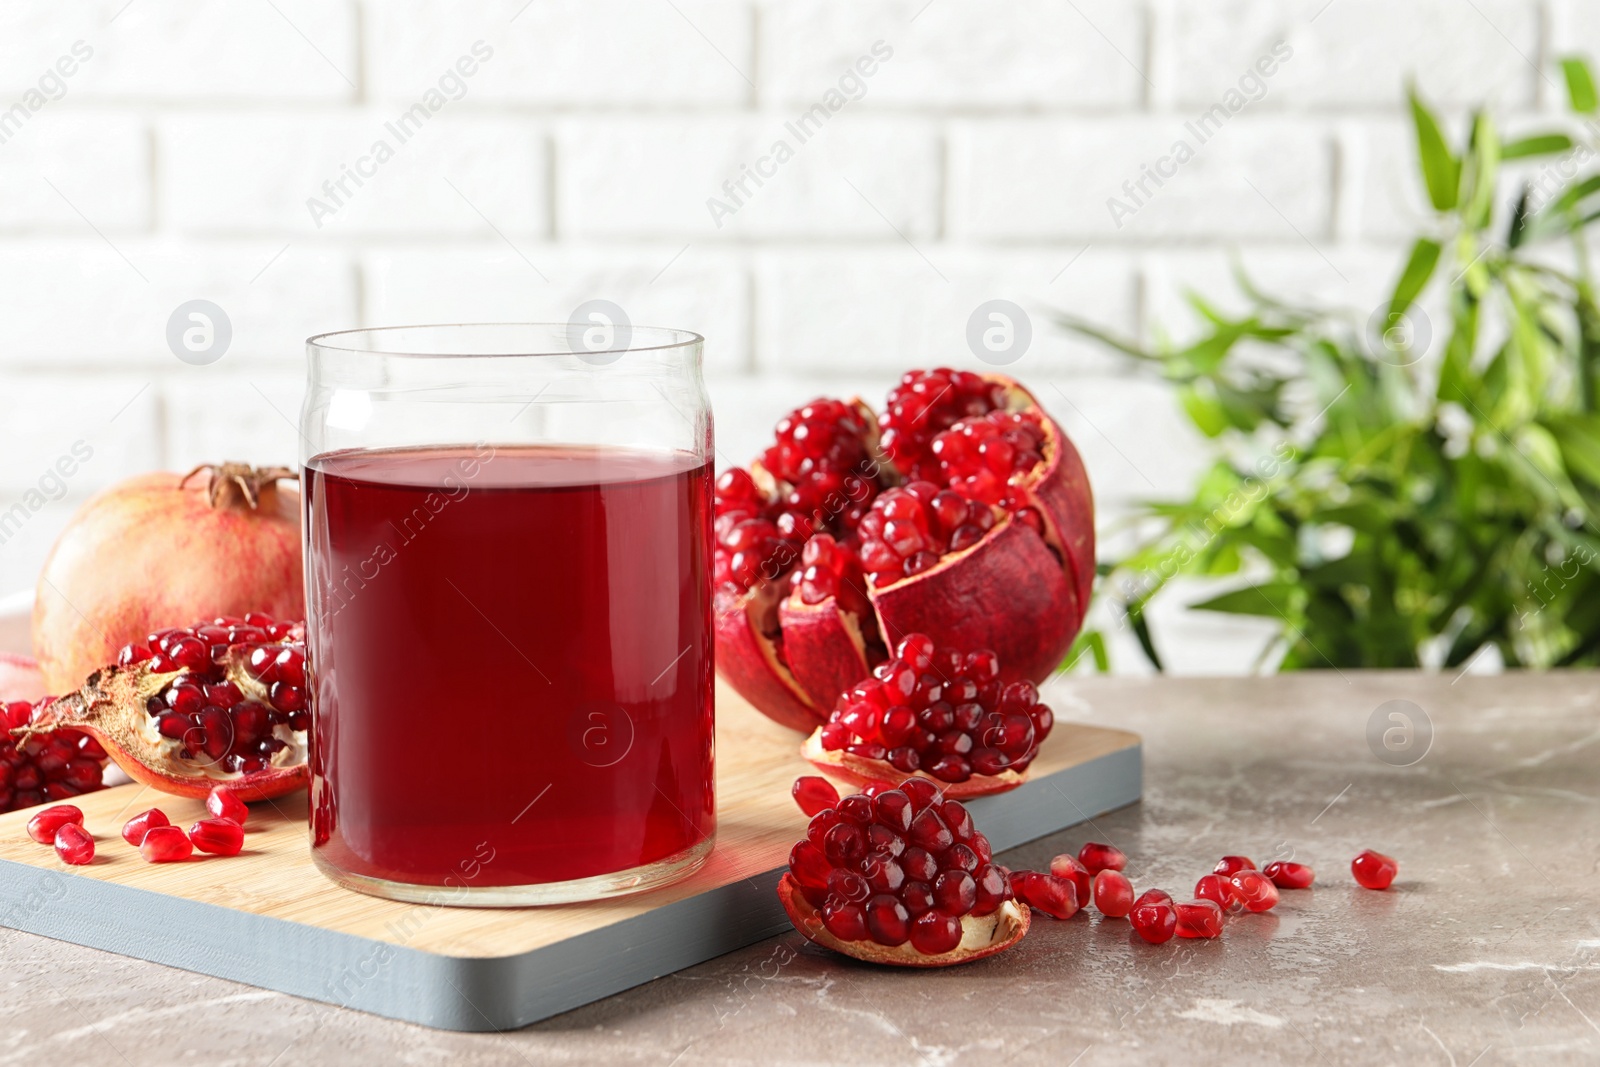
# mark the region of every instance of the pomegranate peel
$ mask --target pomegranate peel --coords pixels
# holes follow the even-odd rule
[[[37,709],[31,723],[12,732],[19,742],[53,729],[68,728],[88,735],[134,780],[168,794],[205,799],[216,785],[225,784],[236,799],[247,801],[279,796],[305,787],[308,780],[304,733],[279,725],[272,732],[284,745],[269,757],[267,768],[246,772],[227,770],[218,759],[186,751],[184,739],[164,736],[158,728],[159,720],[147,711],[149,704],[188,672],[155,670],[156,658],[94,670],[82,688]],[[248,699],[269,705],[271,687],[252,675],[245,662],[252,649],[244,645],[231,645],[218,663],[227,679]]]
[[[834,936],[825,926],[821,912],[807,901],[792,875],[786,873],[780,880],[777,891],[784,910],[797,929],[813,943],[867,963],[918,968],[944,967],[972,962],[994,955],[1021,940],[1030,927],[1031,910],[1013,900],[1004,901],[994,912],[984,916],[966,915],[961,917],[961,940],[955,948],[936,954],[922,954],[910,942],[888,947],[869,939],[846,941]]]

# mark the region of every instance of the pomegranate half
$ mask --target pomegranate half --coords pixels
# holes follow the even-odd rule
[[[943,646],[992,650],[1004,666],[1001,681],[1042,681],[1060,664],[1082,624],[1094,577],[1093,503],[1086,472],[1070,439],[1022,385],[1008,377],[942,369],[909,372],[891,392],[881,420],[860,401],[816,400],[778,422],[775,443],[748,469],[728,469],[717,480],[715,565],[717,666],[724,678],[758,709],[782,724],[808,733],[827,720],[837,697],[870,673],[908,633],[925,633]]]
[[[218,784],[242,802],[273,797],[304,788],[308,781],[306,736],[309,726],[303,626],[253,612],[243,618],[224,616],[190,627],[158,631],[120,650],[116,664],[92,672],[81,689],[35,709],[30,724],[12,732],[21,744],[35,734],[64,728],[87,735],[133,779],[169,794],[205,799]]]
[[[200,467],[183,476],[162,472],[135,476],[96,495],[77,512],[55,543],[38,582],[32,620],[33,649],[49,692],[64,692],[80,688],[91,671],[115,661],[119,647],[162,628],[184,625],[195,619],[260,611],[282,619],[304,617],[298,493],[277,483],[297,477],[289,468],[257,468],[230,463]]]

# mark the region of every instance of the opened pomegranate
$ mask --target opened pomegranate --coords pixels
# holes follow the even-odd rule
[[[38,805],[48,801],[61,801],[101,788],[106,753],[95,739],[78,730],[35,727],[47,704],[34,705],[19,700],[0,705],[0,813]],[[16,730],[27,730],[25,737],[12,736]]]
[[[1041,681],[1060,664],[1082,622],[1089,599],[1094,565],[1093,505],[1086,474],[1074,446],[1026,389],[1007,377],[941,369],[909,372],[891,392],[880,420],[861,401],[816,400],[778,422],[775,442],[752,467],[726,470],[716,484],[717,669],[754,706],[783,724],[809,732],[826,720],[838,694],[868,674],[909,633],[926,633],[942,645],[995,651],[1004,681]]]
[[[951,799],[1002,791],[1018,786],[1053,724],[1052,710],[1038,701],[1037,687],[1026,681],[1002,683],[1000,663],[994,653],[985,650],[963,653],[951,648],[936,648],[931,637],[913,633],[902,640],[894,656],[874,668],[872,677],[859,681],[839,697],[830,718],[803,744],[802,753],[823,771],[859,785],[894,773],[923,775],[937,780]]]
[[[981,959],[1017,943],[1029,928],[1029,910],[1015,902],[1005,869],[992,863],[992,849],[961,802],[944,798],[928,779],[914,778],[876,795],[852,794],[812,818],[805,839],[796,844],[778,888],[779,899],[797,930],[816,943],[867,962],[916,967],[946,966]]]
[[[38,582],[32,621],[33,648],[50,692],[79,689],[91,671],[114,661],[119,647],[162,628],[184,625],[194,619],[262,611],[280,618],[304,617],[298,493],[276,483],[297,476],[288,468],[256,468],[233,463],[197,468],[185,476],[162,472],[137,476],[99,493],[82,507],[56,541]]]
[[[115,665],[94,671],[80,690],[41,707],[21,734],[29,745],[37,731],[66,727],[89,735],[132,778],[167,793],[205,799],[220,784],[238,801],[274,797],[306,785],[305,732],[309,726],[303,624],[279,621],[259,612],[240,617],[222,616],[187,628],[159,630],[117,652]]]

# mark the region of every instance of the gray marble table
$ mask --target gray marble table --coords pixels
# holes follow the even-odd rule
[[[1186,892],[1222,853],[1295,858],[1318,868],[1316,889],[1287,893],[1274,913],[1233,919],[1221,940],[1149,946],[1131,941],[1127,923],[1083,915],[1063,923],[1041,918],[1021,946],[973,966],[920,974],[869,969],[785,935],[512,1034],[440,1033],[15,932],[0,932],[0,1064],[267,1064],[772,1063],[926,1064],[1289,1063],[1551,1064],[1600,1062],[1600,678],[1592,674],[1448,678],[1415,674],[1345,672],[1234,680],[1071,678],[1048,689],[1059,716],[1140,730],[1147,741],[1144,803],[1007,853],[1011,866],[1039,865],[1089,839],[1110,840],[1128,852],[1135,885]],[[1397,857],[1401,875],[1389,893],[1363,891],[1350,880],[1348,859],[1367,846]]]

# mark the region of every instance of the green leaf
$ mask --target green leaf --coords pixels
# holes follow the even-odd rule
[[[1545,155],[1558,154],[1571,149],[1575,144],[1568,135],[1560,133],[1551,133],[1524,137],[1504,144],[1501,150],[1501,159],[1507,161]]]
[[[1413,244],[1406,264],[1395,286],[1388,308],[1388,321],[1392,326],[1397,316],[1402,315],[1411,305],[1426,285],[1432,274],[1440,256],[1441,246],[1438,242],[1425,238],[1419,238]]]
[[[1438,211],[1447,211],[1456,206],[1459,193],[1461,165],[1450,152],[1436,118],[1416,93],[1414,87],[1407,90],[1417,138],[1419,156],[1430,201]]]
[[[1488,225],[1492,215],[1497,175],[1501,157],[1499,138],[1491,118],[1481,111],[1474,115],[1465,170],[1464,184],[1470,191],[1461,212],[1465,222],[1473,228],[1480,229]]]
[[[1232,591],[1199,603],[1189,605],[1191,610],[1205,610],[1237,614],[1278,617],[1287,620],[1292,612],[1297,611],[1296,600],[1302,595],[1298,586],[1288,582],[1272,582]]]
[[[1085,652],[1091,654],[1096,671],[1103,674],[1110,672],[1110,661],[1104,636],[1099,630],[1085,630],[1080,633],[1068,652],[1061,669],[1068,670],[1075,666]]]
[[[1584,114],[1593,114],[1600,106],[1600,98],[1597,94],[1594,80],[1586,61],[1579,56],[1562,57],[1561,64],[1567,88],[1569,100],[1572,110]]]
[[[1573,472],[1593,486],[1600,487],[1600,416],[1586,415],[1569,417],[1550,421],[1547,428],[1556,441],[1567,464]]]
[[[1216,438],[1228,427],[1228,418],[1221,404],[1209,389],[1202,392],[1202,382],[1179,389],[1180,402],[1191,421],[1206,437]]]

